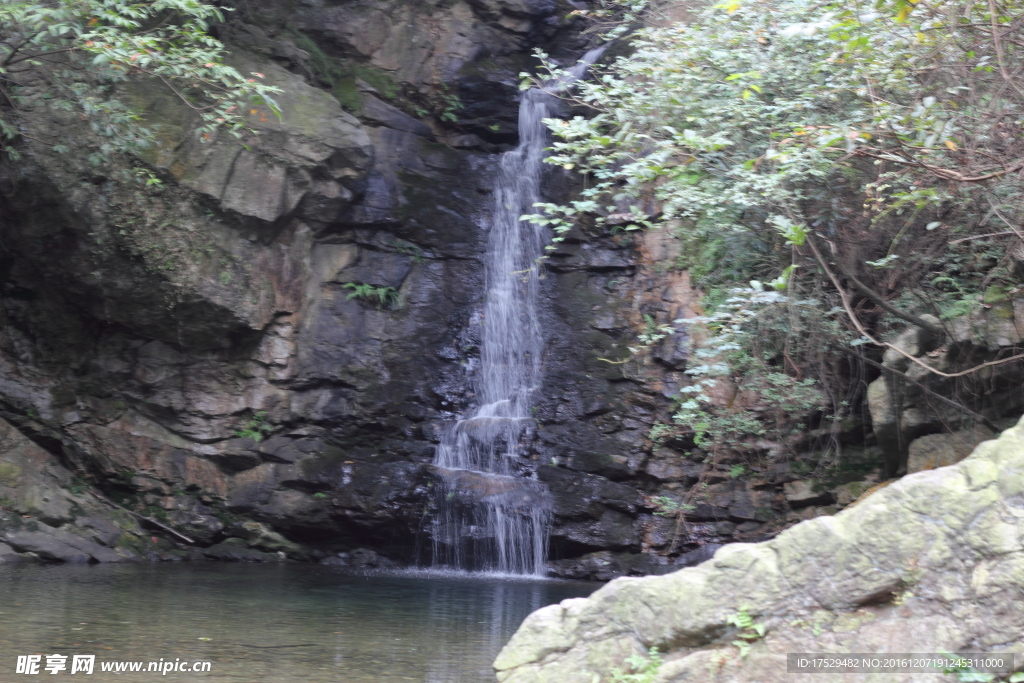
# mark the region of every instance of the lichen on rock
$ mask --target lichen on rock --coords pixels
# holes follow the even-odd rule
[[[765,543],[726,545],[704,564],[665,576],[616,579],[586,599],[574,599],[536,611],[523,624],[493,664],[502,683],[591,683],[603,681],[630,656],[657,647],[667,655],[656,679],[660,683],[692,681],[785,681],[787,652],[1024,652],[1024,420],[995,439],[979,445],[970,457],[956,465],[912,474],[872,495],[837,515],[803,522]],[[745,657],[733,643],[737,630],[729,618],[742,611],[766,626],[766,636],[755,639]],[[884,674],[885,681],[920,681],[920,674]],[[816,674],[817,681],[845,681],[849,674]]]

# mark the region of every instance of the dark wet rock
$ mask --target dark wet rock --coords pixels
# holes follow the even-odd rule
[[[231,562],[273,562],[280,561],[281,557],[275,553],[262,552],[247,546],[244,540],[237,538],[230,538],[222,542],[201,550],[204,557],[215,560]]]
[[[392,568],[396,566],[394,562],[372,550],[363,548],[358,548],[349,552],[339,552],[334,556],[326,558],[320,561],[321,565],[361,568]]]
[[[111,548],[116,547],[123,534],[122,530],[117,524],[106,518],[98,516],[87,516],[75,518],[75,525],[87,533],[92,540],[104,546]]]
[[[39,522],[29,522],[22,528],[4,532],[2,537],[5,542],[19,552],[32,552],[44,559],[57,562],[84,563],[92,561],[99,562],[122,562],[134,559],[129,552],[120,553],[100,545],[63,529],[55,528]]]
[[[631,478],[635,473],[635,469],[631,468],[629,458],[623,455],[590,451],[573,453],[566,464],[569,469],[599,475],[617,481]]]
[[[250,469],[262,463],[263,459],[254,447],[254,442],[250,439],[232,439],[226,443],[222,450],[210,455],[209,459],[216,464],[225,472],[229,474]]]
[[[221,132],[205,143],[192,136],[190,112],[158,87],[141,87],[129,97],[162,132],[144,160],[165,182],[148,190],[121,178],[122,167],[96,168],[27,141],[22,164],[0,163],[5,258],[0,263],[0,409],[0,500],[11,532],[23,514],[104,548],[132,547],[162,562],[187,553],[161,541],[171,534],[102,504],[90,490],[177,530],[217,555],[259,559],[262,553],[308,559],[357,548],[408,563],[429,540],[429,505],[439,476],[428,467],[443,429],[474,406],[473,373],[479,362],[483,268],[493,195],[494,155],[517,139],[518,73],[530,69],[530,49],[558,42],[555,58],[569,64],[585,47],[556,5],[546,0],[456,0],[443,6],[388,0],[371,4],[274,2],[240,4],[222,33],[233,49],[232,64],[282,88],[280,120],[259,108],[249,121],[261,134],[239,141]],[[689,316],[692,291],[684,274],[654,266],[678,261],[671,236],[583,232],[570,233],[546,265],[539,316],[546,338],[543,385],[535,394],[535,438],[524,439],[516,470],[549,489],[554,512],[553,553],[561,561],[600,550],[669,552],[674,531],[648,530],[650,496],[675,495],[698,478],[704,465],[651,444],[651,427],[667,418],[685,370],[684,331],[675,331],[645,360],[621,364],[648,314],[660,324]],[[696,503],[694,524],[767,522],[761,495],[728,490]],[[99,142],[80,121],[44,116],[33,121],[42,137],[71,129],[85,147]],[[555,169],[544,178],[554,200],[574,190],[577,180]],[[674,555],[736,531],[724,529],[678,539]],[[311,66],[316,53],[310,40],[341,76],[331,84]],[[387,290],[387,300],[357,295],[355,285]],[[497,482],[465,482],[464,490],[480,493]],[[457,123],[442,117],[458,96]]]
[[[192,497],[186,496],[177,496],[172,501],[167,501],[164,507],[169,508],[165,514],[167,523],[177,531],[183,533],[193,540],[202,543],[209,543],[218,538],[226,525],[214,515],[214,510]]]
[[[660,481],[669,482],[685,482],[691,485],[695,483],[703,472],[705,468],[702,463],[696,463],[683,458],[678,454],[662,455],[656,452],[646,463],[644,469],[645,473]]]
[[[552,546],[555,557],[576,554],[581,551],[602,548],[617,550],[630,549],[640,549],[640,529],[636,519],[626,514],[606,508],[597,519],[587,520],[556,522],[551,531]]]
[[[644,504],[636,488],[613,482],[603,477],[542,464],[537,470],[538,478],[547,484],[556,501],[555,513],[557,517],[575,518],[600,516],[603,508],[610,508],[626,513],[634,513]]]
[[[397,108],[388,104],[373,96],[365,93],[362,96],[360,115],[361,119],[367,123],[415,134],[430,139],[434,138],[433,132],[428,125],[406,114]]]
[[[605,550],[586,554],[577,558],[559,560],[549,563],[549,571],[552,576],[566,579],[600,581],[608,581],[623,576],[642,576],[667,573],[680,567],[669,563],[663,558],[648,554],[634,553],[617,553]]]
[[[34,561],[35,558],[31,555],[24,553],[20,553],[16,551],[9,545],[4,543],[0,543],[0,564],[14,564]]]
[[[700,564],[713,557],[715,553],[723,544],[709,543],[681,554],[676,560],[677,565],[683,567],[694,566]]]

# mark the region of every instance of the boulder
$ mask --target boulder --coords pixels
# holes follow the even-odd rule
[[[4,540],[13,548],[19,552],[30,552],[45,560],[54,562],[87,563],[92,559],[89,554],[62,542],[45,533],[22,530],[14,532],[9,532],[4,535]]]
[[[137,559],[127,551],[118,551],[104,547],[64,529],[54,528],[40,522],[31,522],[20,529],[4,532],[1,538],[18,552],[32,552],[44,559],[57,562],[82,563],[91,562],[123,562]]]
[[[4,543],[0,543],[0,564],[14,564],[32,560],[32,556],[25,554],[19,553],[13,549],[10,545]]]
[[[598,581],[607,581],[623,576],[640,576],[667,573],[678,568],[668,564],[665,558],[643,553],[618,553],[605,550],[587,554],[577,558],[558,560],[549,563],[548,568],[550,576],[566,579]]]
[[[785,498],[794,509],[814,505],[822,505],[834,502],[833,495],[830,491],[824,489],[822,484],[815,480],[799,480],[784,484],[784,492]]]
[[[350,552],[340,552],[335,556],[326,558],[319,563],[323,565],[361,568],[391,568],[396,566],[394,562],[372,550],[363,548],[358,548]]]
[[[952,465],[966,458],[978,444],[993,437],[992,432],[983,426],[970,430],[962,430],[954,433],[925,435],[911,442],[908,451],[907,472],[912,473]]]
[[[913,381],[928,388],[931,393],[889,372],[884,372],[869,385],[866,396],[875,436],[885,455],[887,476],[892,477],[910,471],[907,460],[910,443],[923,436],[968,426],[977,421],[976,416],[935,399],[935,395],[952,398],[971,411],[997,423],[1002,419],[1019,417],[1024,408],[1020,387],[1024,374],[1017,364],[1007,364],[962,377],[946,377],[930,372],[929,367],[948,374],[1011,355],[1024,335],[1024,301],[1011,301],[1003,294],[1002,297],[963,316],[941,323],[946,332],[943,339],[916,327],[907,329],[892,339],[883,357],[883,365],[903,373]],[[929,322],[941,324],[936,318],[924,315]]]
[[[786,672],[787,652],[1009,652],[1024,653],[1024,517],[1019,506],[1024,490],[1024,420],[1017,426],[978,446],[968,458],[953,466],[908,475],[840,513],[803,522],[762,544],[727,544],[704,564],[659,577],[616,579],[587,598],[572,599],[539,610],[528,617],[494,662],[500,683],[593,683],[615,669],[629,670],[628,657],[643,657],[656,646],[666,657],[655,679],[660,682],[781,683],[792,679]],[[756,623],[763,634],[746,638],[750,650],[742,652],[735,645],[740,617]],[[892,673],[883,677],[889,683],[920,681],[920,674]],[[831,683],[850,680],[847,673],[819,673],[814,680]]]
[[[120,527],[111,520],[95,515],[76,518],[75,525],[85,531],[92,540],[104,546],[112,548],[116,547],[122,535],[122,531]]]
[[[284,552],[289,555],[300,557],[306,557],[302,547],[295,543],[289,541],[280,534],[272,530],[265,525],[255,521],[239,522],[230,529],[228,533],[235,534],[247,542],[251,547],[270,552]]]
[[[204,557],[215,560],[231,562],[266,562],[279,561],[283,558],[275,553],[264,552],[248,547],[245,541],[239,538],[230,538],[225,541],[201,550]]]

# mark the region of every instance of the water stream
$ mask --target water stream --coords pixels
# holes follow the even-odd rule
[[[473,381],[478,408],[447,431],[436,451],[434,463],[441,475],[432,530],[434,566],[544,576],[551,509],[550,495],[541,483],[521,475],[524,468],[518,451],[533,422],[530,409],[532,393],[540,387],[543,339],[538,318],[539,278],[537,260],[543,253],[545,230],[519,217],[536,212],[548,135],[544,119],[553,116],[554,93],[564,89],[600,57],[605,46],[590,50],[572,69],[542,88],[525,91],[519,110],[519,145],[501,156],[495,186],[495,200],[486,261],[486,294],[483,312],[480,363]]]
[[[332,568],[293,564],[265,565],[210,563],[118,565],[0,566],[0,682],[34,678],[14,674],[17,655],[47,654],[74,655],[96,655],[93,675],[83,679],[97,683],[163,681],[225,683],[482,683],[494,680],[491,662],[529,612],[567,598],[589,595],[596,584],[431,574],[355,574]],[[152,661],[211,662],[210,673],[114,673],[100,671],[103,663]],[[38,678],[51,678],[43,670]]]

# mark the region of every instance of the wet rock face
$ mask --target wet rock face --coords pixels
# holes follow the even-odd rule
[[[280,93],[281,118],[258,106],[248,116],[258,136],[195,138],[188,114],[169,94],[147,84],[125,93],[157,130],[157,143],[141,160],[164,180],[158,187],[136,183],[131,158],[94,167],[78,156],[60,157],[28,140],[24,162],[0,165],[0,413],[14,436],[0,445],[0,483],[15,481],[10,518],[0,525],[11,551],[56,561],[114,561],[106,550],[122,544],[135,556],[153,559],[316,560],[361,548],[404,563],[420,555],[436,477],[429,465],[443,429],[476,402],[468,379],[479,358],[483,273],[495,154],[516,141],[518,76],[532,46],[558,44],[554,56],[568,61],[582,52],[562,9],[545,0],[482,0],[441,5],[277,2],[245,4],[222,30],[237,69],[260,72]],[[622,362],[647,314],[663,324],[690,315],[691,291],[685,273],[657,274],[650,264],[672,258],[671,247],[660,237],[580,233],[563,242],[543,267],[544,384],[535,396],[535,423],[516,470],[547,485],[553,499],[552,556],[561,575],[598,578],[653,571],[667,561],[641,552],[681,555],[730,536],[747,521],[760,529],[757,494],[724,486],[703,509],[708,523],[680,540],[672,521],[653,515],[648,493],[695,484],[700,465],[651,454],[650,428],[666,414],[686,363],[682,329],[641,361]],[[71,128],[87,149],[99,143],[78,121],[41,112],[33,123],[40,138]],[[94,497],[84,506],[67,487],[91,491],[182,534],[191,544]],[[574,189],[564,173],[545,178],[554,197]],[[66,537],[65,532],[86,538],[100,550]],[[31,445],[32,475],[22,460]]]

